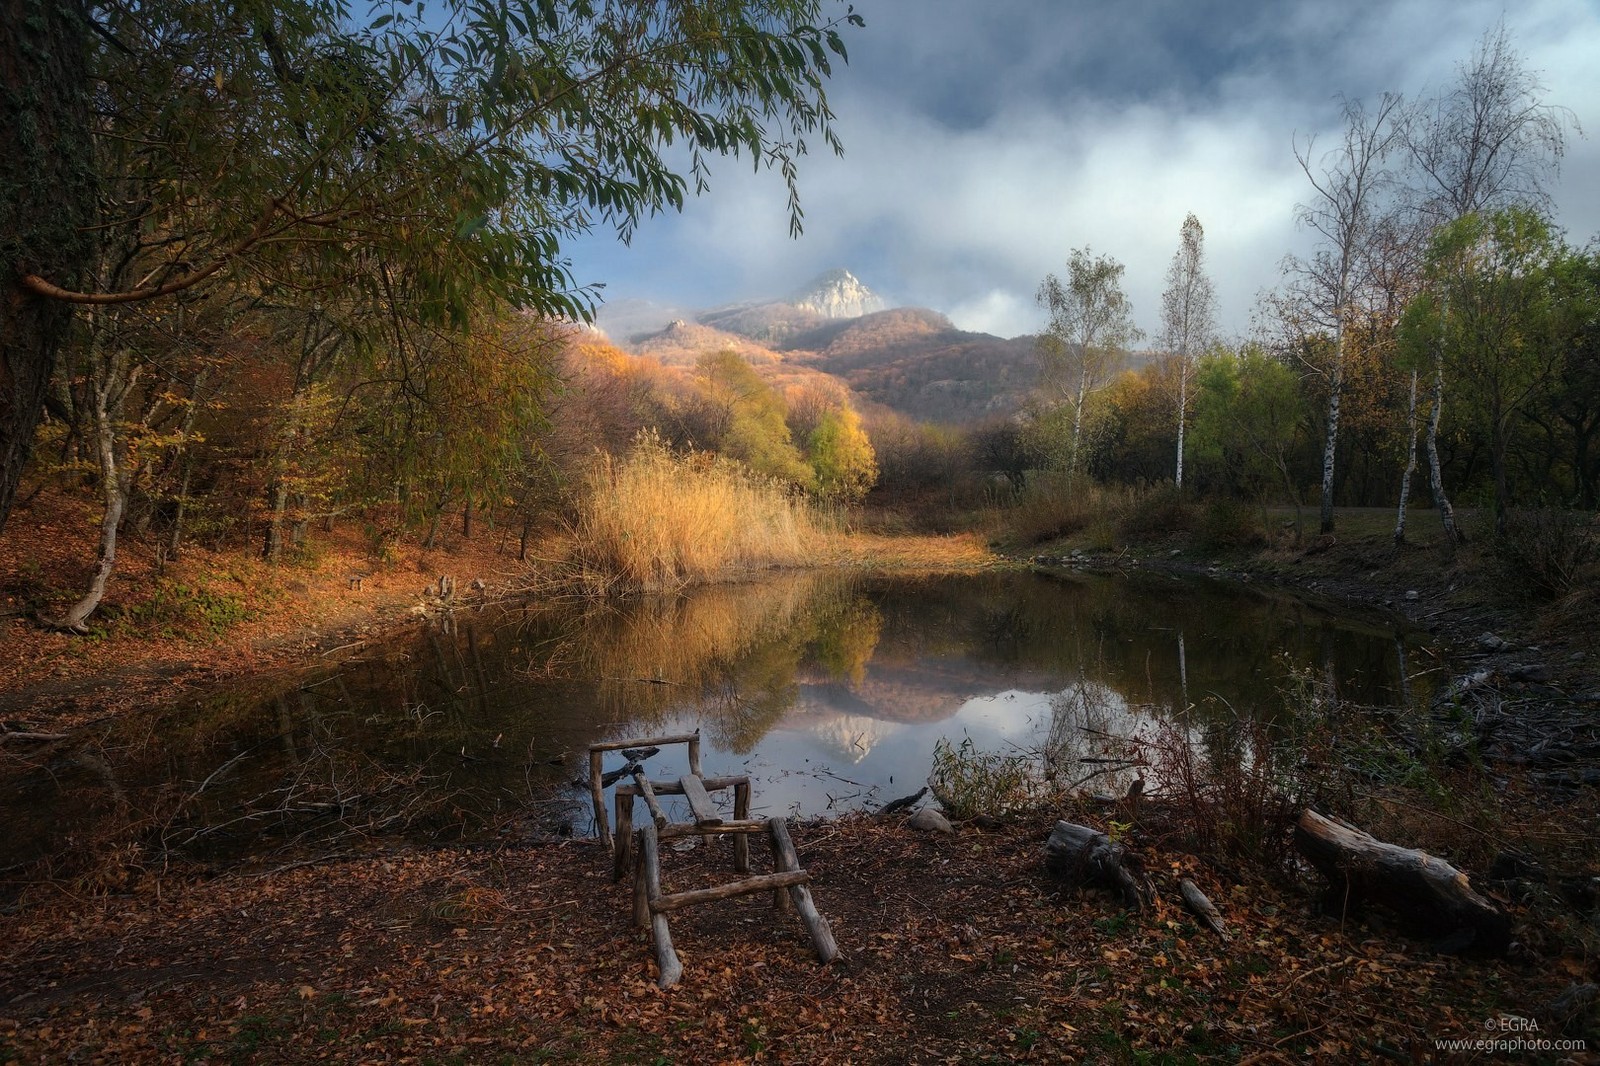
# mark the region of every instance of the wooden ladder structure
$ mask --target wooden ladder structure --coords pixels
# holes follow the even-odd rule
[[[633,876],[633,923],[650,928],[658,966],[658,985],[663,989],[677,984],[683,971],[671,939],[667,915],[694,905],[770,891],[777,911],[798,910],[820,960],[825,963],[837,956],[839,949],[826,919],[818,912],[809,890],[810,874],[801,867],[785,818],[750,819],[751,784],[748,776],[704,778],[699,765],[699,733],[594,744],[590,748],[591,791],[601,839],[613,848],[613,879],[619,881],[631,871]],[[708,841],[720,836],[732,837],[735,881],[706,888],[670,893],[662,892],[661,844],[697,835]],[[660,747],[680,743],[688,745],[690,772],[675,780],[651,780],[637,764],[630,767],[633,785],[618,783],[615,792],[616,834],[612,834],[604,808],[601,760],[603,752],[632,748]],[[749,839],[752,834],[765,834],[772,852],[774,873],[750,874]],[[694,820],[674,823],[659,806],[660,795],[684,795]],[[734,793],[734,818],[725,820],[710,799],[711,793],[729,790]],[[650,816],[637,830],[633,829],[635,799],[642,799]]]

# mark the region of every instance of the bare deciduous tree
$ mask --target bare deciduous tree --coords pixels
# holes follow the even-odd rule
[[[1298,276],[1296,286],[1312,322],[1330,334],[1333,342],[1331,364],[1325,368],[1329,395],[1323,457],[1320,520],[1321,533],[1330,533],[1334,527],[1333,512],[1335,461],[1344,376],[1347,334],[1363,280],[1361,269],[1381,211],[1381,199],[1391,179],[1385,162],[1398,141],[1401,98],[1385,93],[1370,112],[1359,100],[1344,101],[1345,127],[1341,143],[1313,163],[1314,137],[1296,148],[1296,159],[1316,193],[1311,203],[1298,207],[1298,222],[1318,233],[1325,242],[1309,261],[1290,259],[1289,269]]]

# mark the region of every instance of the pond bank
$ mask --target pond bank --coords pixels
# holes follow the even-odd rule
[[[81,500],[49,494],[9,524],[0,543],[0,725],[7,732],[57,733],[253,676],[270,676],[346,655],[432,613],[510,600],[558,598],[578,594],[540,577],[568,553],[560,541],[543,544],[544,558],[518,562],[516,539],[505,531],[481,531],[473,539],[447,534],[433,550],[402,542],[374,559],[364,533],[351,522],[321,533],[302,556],[273,568],[249,550],[188,548],[180,561],[162,564],[144,543],[130,539],[119,556],[117,573],[89,636],[73,636],[45,629],[35,619],[70,597],[94,553],[92,516]],[[833,538],[817,566],[877,569],[894,572],[975,570],[1005,564],[971,536],[888,536],[854,533]],[[437,594],[442,575],[453,580],[454,595],[447,604]]]

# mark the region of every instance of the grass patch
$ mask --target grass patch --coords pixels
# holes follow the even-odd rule
[[[589,474],[576,522],[577,560],[587,583],[630,589],[672,588],[742,570],[803,564],[823,538],[810,507],[778,481],[755,474],[736,461],[703,453],[675,454],[656,435],[643,433],[625,458],[600,457]]]

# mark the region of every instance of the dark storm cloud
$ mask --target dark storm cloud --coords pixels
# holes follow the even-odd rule
[[[712,194],[646,226],[628,250],[594,239],[573,250],[582,277],[608,281],[610,296],[659,298],[685,307],[782,294],[827,267],[845,265],[896,302],[936,307],[966,327],[1012,334],[1036,329],[1042,318],[1031,297],[1044,273],[1061,269],[1070,249],[1086,244],[1127,264],[1126,284],[1142,326],[1153,330],[1164,275],[1185,213],[1195,211],[1204,225],[1225,328],[1242,334],[1259,290],[1276,285],[1285,253],[1307,250],[1309,238],[1293,226],[1295,204],[1310,191],[1293,158],[1294,138],[1317,134],[1328,145],[1338,130],[1340,94],[1367,98],[1387,89],[1413,94],[1447,83],[1503,9],[1491,2],[1170,2],[1099,4],[1017,0],[857,0],[869,27],[849,36],[851,63],[837,71],[829,93],[846,146],[845,158],[811,156],[801,172],[807,231],[799,242],[788,241],[781,185],[736,163],[717,168]],[[1548,100],[1572,108],[1581,121],[1599,120],[1600,15],[1589,0],[1536,0],[1505,15],[1519,52],[1545,79]],[[1574,139],[1556,195],[1558,220],[1580,244],[1600,228],[1600,160],[1591,141]]]

